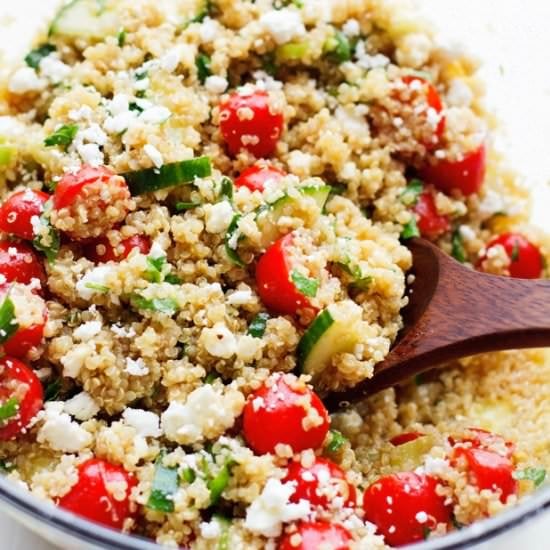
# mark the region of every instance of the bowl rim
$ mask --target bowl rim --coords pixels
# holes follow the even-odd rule
[[[123,533],[100,525],[75,515],[52,504],[39,499],[4,476],[0,476],[0,499],[6,508],[12,508],[63,534],[77,538],[83,542],[110,550],[158,550],[163,546],[142,537]],[[496,536],[520,526],[534,519],[550,509],[550,486],[539,489],[520,504],[492,518],[482,520],[449,535],[413,545],[417,550],[456,550],[462,548],[470,548],[474,545],[489,541]]]

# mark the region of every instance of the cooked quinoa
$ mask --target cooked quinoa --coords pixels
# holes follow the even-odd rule
[[[6,475],[38,497],[124,531],[156,540],[160,545],[198,549],[308,548],[304,525],[330,526],[343,543],[325,542],[319,548],[385,549],[407,536],[398,525],[382,525],[368,509],[367,495],[398,472],[433,481],[441,517],[419,508],[408,542],[447,532],[500,512],[535,490],[550,465],[550,361],[544,351],[499,353],[468,359],[382,392],[329,419],[319,398],[373,376],[403,326],[408,272],[413,262],[405,240],[420,233],[468,266],[504,276],[544,277],[549,240],[528,224],[529,196],[491,147],[492,120],[485,110],[482,86],[471,58],[437,45],[407,3],[385,0],[215,1],[77,0],[62,10],[21,65],[0,86],[0,214],[1,340],[6,356],[0,360],[0,456]],[[99,468],[109,510],[95,513],[75,505],[91,463]],[[508,476],[509,491],[496,482],[486,488],[470,460],[475,450],[497,457]],[[340,472],[325,485],[311,473],[316,463]],[[292,497],[299,484],[317,479],[319,486],[306,498]],[[277,402],[295,398],[293,413],[277,415]],[[303,469],[298,479],[291,479],[291,469]]]

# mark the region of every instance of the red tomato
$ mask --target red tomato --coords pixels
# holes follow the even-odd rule
[[[469,196],[478,192],[484,180],[486,168],[486,149],[483,143],[479,148],[464,155],[462,160],[451,161],[447,160],[439,160],[434,164],[427,164],[420,171],[420,176],[427,184],[431,184],[445,193],[450,194],[455,190],[459,191],[465,196]]]
[[[21,361],[12,357],[6,356],[0,359],[0,402],[4,405],[12,398],[17,400],[18,404],[17,413],[12,417],[8,418],[0,423],[0,440],[6,441],[15,438],[28,426],[30,422],[43,407],[43,390],[40,381],[31,369]]]
[[[275,374],[259,389],[250,395],[244,409],[244,436],[249,446],[258,454],[274,453],[275,447],[279,444],[289,445],[294,453],[307,449],[316,449],[321,447],[328,431],[330,422],[327,410],[317,395],[303,383],[298,381],[293,375],[287,375]],[[309,418],[314,421],[308,425]]]
[[[274,152],[278,140],[281,136],[284,122],[282,113],[273,112],[273,108],[270,104],[270,98],[266,91],[259,90],[252,93],[237,92],[230,95],[228,99],[220,105],[220,130],[231,154],[235,155],[244,149],[250,152],[258,158],[267,157]]]
[[[417,222],[418,228],[422,236],[431,239],[435,239],[450,230],[450,222],[447,216],[438,214],[433,194],[429,192],[423,192],[418,198],[418,200],[413,210],[417,216]]]
[[[289,466],[284,482],[292,482],[295,486],[295,490],[290,499],[293,503],[303,499],[308,501],[314,506],[319,506],[326,508],[337,499],[342,500],[345,507],[352,508],[356,506],[356,488],[348,482],[342,468],[330,460],[317,456],[313,465],[305,467],[298,461],[292,462]]]
[[[297,525],[297,530],[292,533],[288,533],[283,536],[278,546],[278,550],[318,550],[322,549],[333,550],[349,550],[352,538],[349,532],[339,524],[318,521],[314,522],[302,522]],[[295,545],[295,541],[296,535],[299,535],[299,542]]]
[[[312,308],[308,298],[298,291],[291,279],[292,265],[290,267],[285,248],[292,244],[293,236],[291,232],[278,240],[268,248],[258,261],[255,274],[258,292],[265,305],[274,312],[281,314],[296,315],[299,309]]]
[[[13,193],[0,207],[0,230],[9,234],[28,240],[33,240],[34,234],[31,218],[41,215],[44,209],[44,205],[51,196],[41,191],[33,191],[29,189]]]
[[[512,457],[515,451],[515,447],[514,443],[506,440],[501,436],[480,428],[468,428],[467,432],[458,437],[454,436],[449,437],[449,443],[453,446],[463,443],[469,443],[471,447],[492,451],[508,458]]]
[[[15,357],[24,358],[30,350],[39,346],[43,340],[46,317],[43,324],[35,324],[25,328],[19,328],[13,336],[6,342],[3,345],[4,352]]]
[[[269,180],[277,182],[286,175],[285,172],[274,166],[265,164],[261,165],[256,164],[245,169],[234,182],[236,187],[246,187],[253,191],[263,191],[266,182]]]
[[[95,263],[105,263],[111,261],[118,262],[127,258],[134,248],[138,249],[141,254],[148,254],[151,248],[151,242],[150,238],[144,235],[136,235],[121,241],[117,247],[113,247],[106,237],[100,238],[86,245],[84,249],[84,253],[87,258]]]
[[[442,114],[443,110],[443,104],[436,88],[427,80],[418,76],[408,75],[401,78],[401,81],[407,85],[410,88],[414,89],[418,88],[417,93],[425,95],[428,109],[432,109],[439,118],[437,125],[434,129],[434,134],[431,140],[427,140],[426,147],[433,148],[438,144],[442,137],[445,129],[446,121],[445,116]]]
[[[500,492],[500,499],[502,503],[506,503],[508,496],[518,494],[518,482],[513,478],[514,466],[510,459],[495,452],[479,448],[454,447],[453,452],[453,464],[463,460],[467,466],[470,482],[478,487],[480,490],[487,489]]]
[[[53,205],[56,210],[71,206],[76,200],[85,186],[94,183],[99,182],[108,183],[116,174],[105,166],[93,167],[84,164],[76,173],[66,173],[56,186],[53,197]],[[120,179],[120,185],[127,186],[123,179]]]
[[[531,279],[541,278],[544,270],[544,263],[542,255],[538,247],[527,240],[523,235],[515,233],[506,233],[492,239],[487,246],[487,251],[495,246],[499,245],[503,246],[510,260],[509,271],[511,276],[516,278]],[[488,256],[485,256],[480,262],[481,265]]]
[[[393,437],[389,441],[395,446],[399,446],[417,439],[424,436],[426,434],[419,432],[406,432]]]
[[[102,459],[92,458],[81,464],[78,468],[79,477],[77,482],[66,495],[57,502],[59,506],[87,519],[116,529],[121,529],[126,519],[135,517],[135,506],[130,500],[131,489],[137,485],[137,479],[120,466],[114,465]],[[124,495],[121,500],[119,493],[125,484]],[[113,491],[116,486],[116,493]]]
[[[0,284],[7,282],[17,282],[25,284],[30,284],[35,279],[39,280],[43,286],[46,281],[46,277],[42,261],[36,253],[33,248],[25,243],[19,242],[0,241],[0,273],[5,279]]]
[[[431,477],[410,472],[406,472],[384,476],[368,487],[364,495],[364,501],[365,519],[375,524],[378,528],[378,532],[384,536],[386,543],[392,546],[400,546],[413,543],[424,539],[426,529],[434,530],[438,523],[449,524],[451,517],[451,508],[445,505],[445,499],[437,494],[436,489],[438,481]]]

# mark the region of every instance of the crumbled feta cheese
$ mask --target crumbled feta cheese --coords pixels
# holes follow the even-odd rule
[[[69,118],[73,121],[77,122],[78,121],[87,121],[91,119],[93,112],[91,108],[87,105],[83,105],[78,109],[74,109],[69,112]]]
[[[13,74],[8,85],[8,89],[11,93],[18,94],[23,94],[29,92],[35,92],[43,90],[47,85],[44,79],[39,78],[34,70],[29,67],[22,67]]]
[[[64,63],[54,55],[49,55],[41,60],[39,67],[41,75],[47,78],[51,83],[55,85],[60,83],[67,78],[71,71],[71,67],[70,67]]]
[[[234,214],[233,208],[228,201],[222,201],[210,206],[206,212],[206,230],[210,233],[217,234],[226,231],[233,218]]]
[[[84,323],[78,327],[73,331],[73,337],[79,340],[83,341],[87,341],[97,335],[101,331],[102,323],[99,321],[91,321]]]
[[[224,322],[218,322],[211,328],[204,328],[200,336],[199,341],[210,355],[223,358],[229,358],[237,352],[237,341],[234,334],[227,327]]]
[[[164,249],[161,245],[158,240],[156,240],[152,243],[148,256],[154,259],[164,257],[166,257],[166,253]]]
[[[77,133],[75,140],[85,142],[93,143],[102,146],[106,144],[107,140],[107,136],[98,124],[92,123],[89,127],[82,130]]]
[[[250,335],[241,335],[238,339],[236,351],[238,358],[246,362],[252,361],[255,357],[257,352],[263,347],[263,343],[262,339],[254,337]]]
[[[129,374],[133,376],[144,376],[149,373],[149,369],[145,364],[143,359],[139,358],[135,360],[129,357],[126,360],[126,366],[125,370]]]
[[[279,10],[273,10],[261,15],[260,22],[264,27],[267,32],[271,35],[277,44],[281,45],[291,41],[293,39],[304,35],[306,31],[299,12],[288,9],[283,9]]]
[[[150,144],[146,144],[143,149],[145,153],[154,164],[156,168],[162,167],[164,163],[164,160],[162,155],[157,148]]]
[[[355,37],[360,35],[360,27],[359,22],[355,19],[348,19],[342,27],[342,30],[346,36],[351,37]]]
[[[117,336],[123,338],[130,338],[136,336],[136,334],[135,330],[131,327],[128,329],[116,324],[113,324],[111,327],[112,332]]]
[[[226,90],[228,86],[228,82],[226,78],[217,75],[213,75],[206,78],[205,83],[205,88],[210,92],[216,94],[222,94]]]
[[[357,43],[356,50],[355,54],[357,59],[357,65],[362,68],[368,70],[387,66],[390,62],[389,58],[381,54],[369,55],[366,50],[365,42],[361,40]]]
[[[87,357],[93,353],[93,349],[89,344],[83,343],[72,347],[65,355],[61,357],[60,361],[64,368],[63,373],[64,376],[72,378],[76,378],[83,366]]]
[[[448,105],[456,107],[469,107],[474,99],[474,95],[470,87],[465,83],[463,79],[457,79],[452,80],[449,86],[446,98]]]
[[[153,106],[148,109],[144,110],[139,117],[140,120],[148,124],[161,124],[170,118],[172,113],[168,108],[161,106]]]
[[[209,522],[201,522],[199,528],[200,526],[201,536],[205,539],[218,539],[221,535],[221,528],[219,523],[215,517]]]
[[[289,498],[295,492],[295,487],[290,483],[285,484],[276,479],[269,479],[259,497],[254,500],[247,510],[244,524],[245,528],[256,534],[262,535],[266,537],[277,537],[282,533],[283,523],[291,522],[302,519],[306,519],[311,512],[309,502],[302,499],[297,503],[290,503]]]
[[[37,434],[37,441],[40,443],[46,443],[54,450],[70,453],[74,453],[82,450],[91,444],[93,439],[90,433],[85,430],[77,423],[71,420],[70,416],[63,412],[64,402],[53,401],[45,404],[43,414],[44,422]]]
[[[89,143],[87,144],[81,144],[77,145],[77,150],[83,162],[91,166],[96,167],[104,164],[104,155],[97,144],[93,143]]]
[[[491,190],[487,190],[484,196],[479,203],[478,210],[481,215],[485,217],[489,217],[499,212],[506,211],[506,203],[503,197],[499,194]]]
[[[199,29],[199,35],[202,43],[206,43],[211,42],[216,38],[217,32],[217,26],[216,21],[210,18],[205,18],[202,23]]]
[[[237,290],[227,297],[227,303],[231,305],[245,305],[251,303],[253,300],[253,295],[251,289],[245,289],[241,290]]]
[[[461,237],[465,242],[468,242],[472,241],[476,239],[476,234],[475,232],[470,226],[466,225],[463,225],[459,226],[459,233]]]
[[[83,391],[64,402],[64,411],[80,421],[88,420],[94,417],[99,412],[100,407],[90,395],[89,393]]]
[[[116,94],[111,101],[107,102],[107,107],[111,115],[115,116],[128,111],[129,109],[129,97],[124,94]]]
[[[340,124],[343,132],[344,132],[350,136],[368,136],[369,132],[368,124],[367,124],[365,116],[363,114],[359,114],[349,109],[342,107],[338,107],[335,112],[335,118]]]
[[[312,163],[313,163],[314,159],[312,155],[298,150],[295,150],[290,153],[288,160],[288,164],[291,172],[299,176],[306,176],[310,175]]]
[[[159,437],[162,433],[160,429],[160,420],[158,415],[152,412],[140,409],[127,408],[121,413],[125,423],[135,428],[138,435],[145,437]]]
[[[105,121],[103,126],[108,133],[115,134],[120,134],[126,131],[132,124],[137,118],[136,114],[132,111],[128,111],[122,112],[112,117],[108,117]]]
[[[170,49],[160,60],[160,64],[161,68],[171,73],[175,71],[181,61],[183,52],[182,50],[182,46],[177,46]]]
[[[429,60],[433,46],[431,39],[426,33],[409,33],[399,40],[396,52],[396,58],[399,65],[409,67],[413,69],[418,69],[425,65]]]
[[[109,275],[114,272],[113,266],[105,265],[101,265],[92,269],[83,276],[76,284],[75,288],[79,296],[84,299],[87,300],[91,299],[94,294],[102,291],[92,287],[95,285],[103,286],[107,287],[106,281]]]

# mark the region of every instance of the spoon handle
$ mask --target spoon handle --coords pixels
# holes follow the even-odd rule
[[[410,303],[404,314],[404,329],[391,352],[384,361],[375,367],[375,376],[348,390],[328,395],[326,401],[330,409],[335,410],[342,407],[344,402],[352,402],[408,379],[435,366],[461,358],[481,353],[503,350],[531,348],[550,346],[550,280],[523,280],[480,273],[463,266],[426,241],[418,240],[410,245],[414,257],[415,273],[419,274],[411,288]]]

